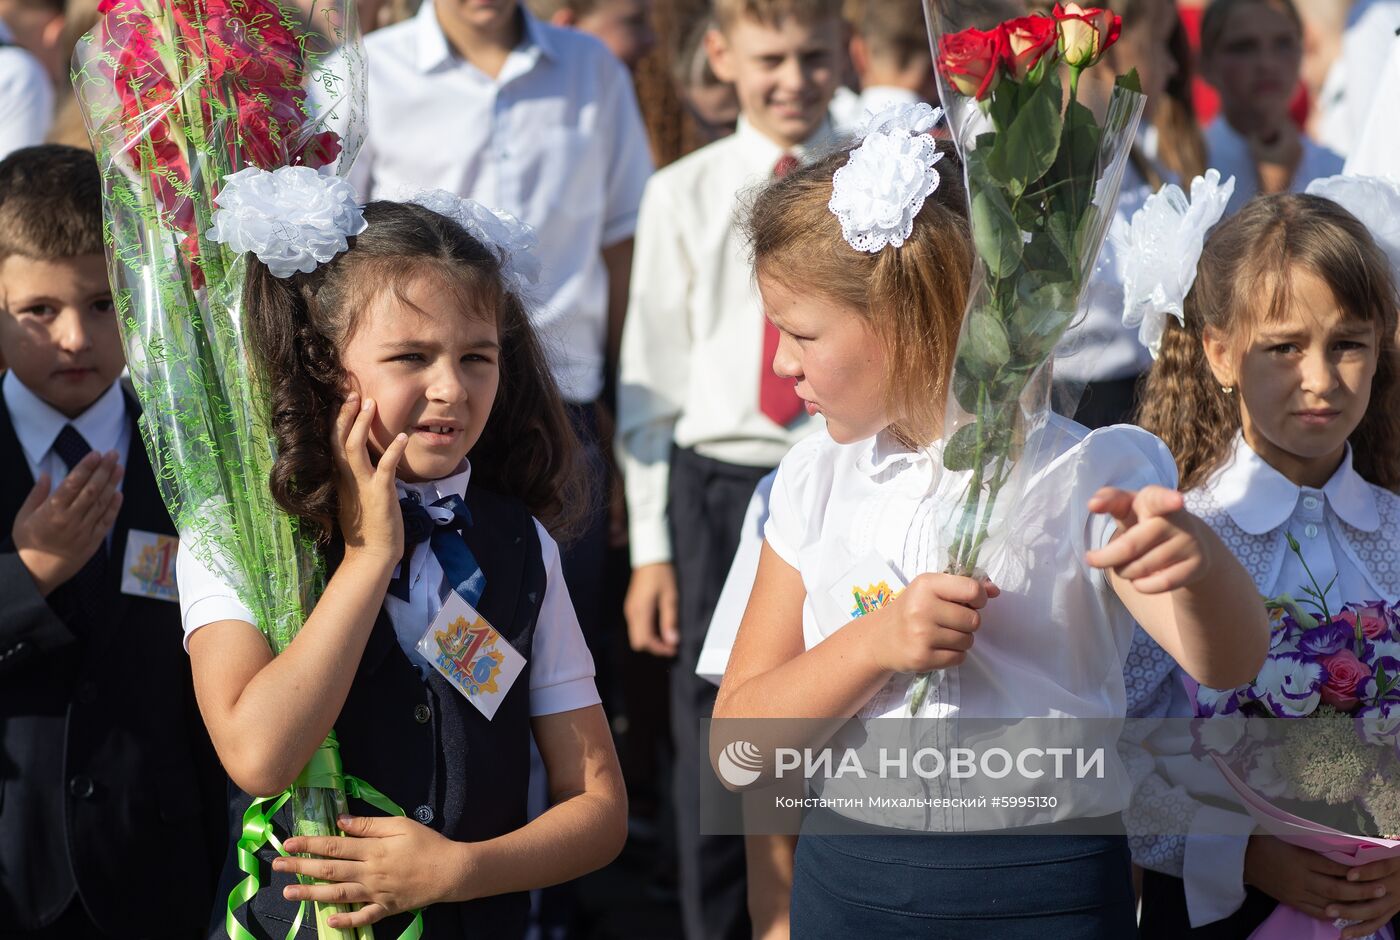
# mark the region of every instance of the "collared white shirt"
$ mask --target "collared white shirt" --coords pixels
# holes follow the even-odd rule
[[[1123,666],[1135,625],[1102,573],[1086,565],[1085,552],[1105,544],[1116,529],[1111,517],[1089,513],[1088,500],[1103,485],[1135,490],[1151,484],[1174,486],[1177,471],[1162,441],[1138,427],[1115,426],[1091,432],[1057,415],[1027,443],[1028,481],[1022,494],[1007,491],[997,505],[997,524],[1013,536],[981,562],[1002,593],[987,604],[974,645],[962,665],[946,671],[930,693],[926,713],[952,724],[962,718],[1015,719],[1026,717],[1083,725],[1107,751],[1105,783],[1078,791],[1072,800],[1061,790],[1054,818],[1103,816],[1123,809],[1129,792],[1126,777],[1115,756],[1116,724],[1126,711]],[[940,516],[958,508],[953,498],[968,474],[940,472],[937,453],[912,452],[884,432],[871,439],[843,446],[820,434],[796,446],[781,464],[770,498],[766,540],[777,555],[800,573],[806,591],[802,619],[804,645],[810,650],[851,621],[850,582],[868,559],[879,559],[907,583],[922,572],[941,570]],[[857,713],[862,720],[905,717],[910,677],[898,674]],[[938,784],[957,789],[962,783],[944,779]],[[1023,779],[1031,794],[1040,785]]]
[[[1359,140],[1347,159],[1344,172],[1349,175],[1371,175],[1400,180],[1400,110],[1400,35],[1391,40],[1388,57],[1379,80],[1375,83],[1374,96],[1367,117],[1359,127]]]
[[[558,546],[541,524],[536,520],[547,584],[531,648],[526,654],[530,662],[530,715],[538,716],[562,712],[601,703],[594,681],[595,669],[564,582]],[[409,560],[410,595],[407,601],[387,594],[384,603],[401,649],[425,672],[429,667],[417,653],[416,645],[442,607],[446,588],[443,570],[428,541],[417,544]],[[240,620],[253,624],[254,617],[227,583],[195,557],[182,538],[176,568],[186,648],[191,634],[204,625],[223,620]],[[462,471],[440,480],[417,483],[396,482],[400,496],[413,495],[426,506],[448,495],[465,496],[471,470],[469,463]]]
[[[1226,209],[1227,214],[1234,214],[1259,192],[1257,171],[1246,140],[1232,128],[1224,117],[1220,116],[1205,129],[1205,139],[1208,155],[1208,165],[1220,172],[1222,179],[1235,178],[1235,187]],[[1342,172],[1344,161],[1341,155],[1301,135],[1302,158],[1290,184],[1290,191],[1300,193],[1315,179],[1337,175]]]
[[[785,150],[741,117],[735,134],[710,144],[661,170],[648,183],[638,224],[628,312],[623,334],[618,402],[618,454],[626,486],[633,566],[672,559],[665,515],[672,443],[715,460],[752,467],[775,467],[792,445],[822,424],[803,413],[787,426],[779,426],[758,409],[761,370],[772,367],[763,361],[764,316],[747,245],[736,221],[744,199],[769,181]],[[836,143],[830,127],[824,126],[793,153],[800,158],[814,157]]]
[[[1364,138],[1363,128],[1376,116],[1378,104],[1384,100],[1385,82],[1377,82],[1375,78],[1383,72],[1396,30],[1400,30],[1400,3],[1395,0],[1359,0],[1351,6],[1339,54],[1326,77],[1319,104],[1322,108],[1321,131],[1323,142],[1350,159]],[[1391,111],[1384,112],[1385,124],[1394,128],[1395,98],[1391,95]]]
[[[0,383],[0,388],[32,477],[37,480],[40,473],[48,473],[54,489],[68,476],[68,467],[53,449],[55,440],[66,425],[71,424],[95,452],[104,453],[115,450],[122,467],[127,464],[131,436],[124,395],[119,382],[115,382],[80,415],[70,419],[37,396],[12,372],[7,372]]]
[[[12,35],[4,23],[0,21],[0,160],[16,149],[43,143],[52,123],[55,104],[54,85],[42,64],[29,52],[15,45]]]
[[[1370,571],[1362,558],[1366,541],[1395,542],[1400,531],[1385,532],[1380,503],[1397,504],[1397,497],[1365,481],[1354,469],[1349,444],[1341,465],[1322,488],[1299,487],[1273,468],[1237,434],[1229,459],[1202,487],[1187,494],[1188,507],[1208,521],[1229,520],[1218,533],[1250,573],[1262,595],[1303,597],[1302,587],[1312,585],[1303,561],[1323,588],[1336,579],[1326,596],[1332,612],[1346,603],[1400,599],[1400,592]],[[1191,756],[1192,736],[1185,720],[1165,721],[1143,739],[1156,761],[1150,777],[1138,783],[1133,803],[1145,803],[1126,815],[1136,862],[1184,878],[1189,920],[1196,927],[1231,916],[1244,901],[1244,855],[1255,820],[1238,807],[1238,797],[1218,772]],[[1129,696],[1138,703],[1165,697],[1167,705],[1138,711],[1146,717],[1184,719],[1193,714],[1180,669],[1140,630],[1128,659],[1139,684]],[[1302,558],[1287,548],[1285,532],[1297,540]]]
[[[553,372],[567,400],[590,402],[602,392],[609,289],[601,251],[633,236],[643,187],[653,164],[628,72],[596,39],[578,31],[542,24],[521,6],[524,35],[494,79],[455,53],[437,21],[433,2],[426,0],[414,18],[367,35],[368,99],[367,138],[349,176],[364,199],[403,199],[422,189],[442,188],[515,215],[538,232],[542,276],[535,290],[532,320],[542,333]]]

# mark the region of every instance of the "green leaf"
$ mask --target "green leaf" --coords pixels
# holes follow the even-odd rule
[[[1141,82],[1136,68],[1132,68],[1127,74],[1119,76],[1115,82],[1115,86],[1138,94],[1142,94]]]
[[[969,374],[984,381],[992,378],[1010,359],[1011,351],[1006,330],[993,307],[979,307],[971,313],[966,334],[959,350],[958,358]]]
[[[995,457],[1009,452],[1012,431],[1000,420],[983,419],[960,427],[949,439],[943,451],[943,465],[953,472],[969,471],[986,464]]]
[[[1023,244],[1020,230],[1001,192],[994,186],[982,186],[976,188],[971,205],[971,221],[975,245],[991,276],[998,279],[1006,277],[1014,272],[1021,258]]]
[[[988,161],[988,170],[1014,194],[1023,192],[1044,175],[1054,163],[1059,149],[1062,124],[1061,112],[1062,90],[1057,74],[1052,73],[1023,100],[1013,119],[1006,126],[998,125],[998,136]]]

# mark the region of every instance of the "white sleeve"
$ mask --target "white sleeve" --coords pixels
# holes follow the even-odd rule
[[[1088,550],[1098,548],[1106,544],[1116,531],[1116,523],[1112,516],[1101,513],[1088,513],[1087,506],[1088,498],[1100,488],[1107,486],[1135,492],[1151,484],[1175,489],[1178,478],[1175,461],[1167,447],[1159,438],[1140,428],[1126,425],[1117,425],[1092,431],[1081,444],[1080,467],[1083,472],[1076,476],[1076,511],[1081,511],[1086,515],[1085,546]]]
[[[181,538],[176,560],[176,575],[184,636],[184,644],[187,652],[190,634],[208,624],[225,620],[237,620],[247,622],[251,626],[255,624],[255,616],[238,598],[233,588],[222,578],[202,563],[188,547],[186,538]]]
[[[31,55],[18,47],[6,47],[0,50],[0,159],[17,149],[42,143],[52,123],[54,107],[54,94],[53,87],[42,65]]]
[[[672,552],[666,518],[671,453],[675,425],[684,407],[691,349],[688,303],[694,271],[681,236],[680,224],[662,176],[658,175],[647,185],[638,220],[628,307],[623,329],[618,396],[617,459],[623,475],[629,520],[629,539],[633,567],[672,560]]]
[[[1400,113],[1400,37],[1396,37],[1391,43],[1389,55],[1382,77],[1376,85],[1368,116],[1359,126],[1357,143],[1347,160],[1344,171],[1348,175],[1387,176],[1400,181],[1400,123],[1393,118]]]
[[[776,469],[760,481],[747,508],[741,532],[739,545],[715,607],[696,667],[696,674],[717,685],[721,681],[756,578],[764,537],[764,529],[769,513],[769,498],[776,474]]]
[[[645,185],[653,170],[649,141],[636,99],[631,76],[624,67],[610,56],[606,56],[610,87],[602,114],[603,119],[611,122],[611,146],[608,156],[602,239],[602,245],[606,248],[633,237],[637,229],[639,211]]]
[[[531,648],[530,713],[533,717],[568,711],[602,703],[594,681],[595,670],[593,660],[584,638],[565,583],[558,546],[537,519],[536,524],[546,576],[546,588]]]

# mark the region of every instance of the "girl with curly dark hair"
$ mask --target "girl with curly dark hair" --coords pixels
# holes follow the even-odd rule
[[[587,504],[574,434],[529,318],[515,272],[523,261],[464,216],[458,221],[414,203],[373,202],[362,210],[367,226],[337,257],[309,272],[280,277],[251,256],[243,306],[248,344],[268,382],[278,455],[270,484],[278,503],[321,539],[332,577],[294,642],[274,658],[232,590],[188,551],[178,561],[184,621],[199,702],[216,748],[240,794],[232,809],[240,818],[254,795],[274,795],[289,787],[334,726],[346,770],[378,787],[409,816],[341,819],[344,838],[287,838],[287,858],[265,852],[274,876],[237,914],[256,936],[284,936],[301,900],[346,903],[332,925],[351,928],[422,907],[428,936],[524,935],[530,889],[575,878],[612,860],[625,838],[625,797],[589,654],[564,585],[555,537],[569,533]],[[552,808],[528,822],[526,800],[532,734],[546,767]],[[242,873],[228,863],[222,898]],[[402,923],[381,925],[391,937]]]

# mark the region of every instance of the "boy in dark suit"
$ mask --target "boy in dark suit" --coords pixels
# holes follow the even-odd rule
[[[225,834],[225,784],[194,702],[174,587],[174,530],[160,498],[136,423],[137,403],[118,381],[124,356],[103,254],[100,176],[93,154],[70,147],[44,146],[18,150],[0,163],[0,355],[10,368],[0,381],[0,713],[0,939],[197,937],[207,923]]]

